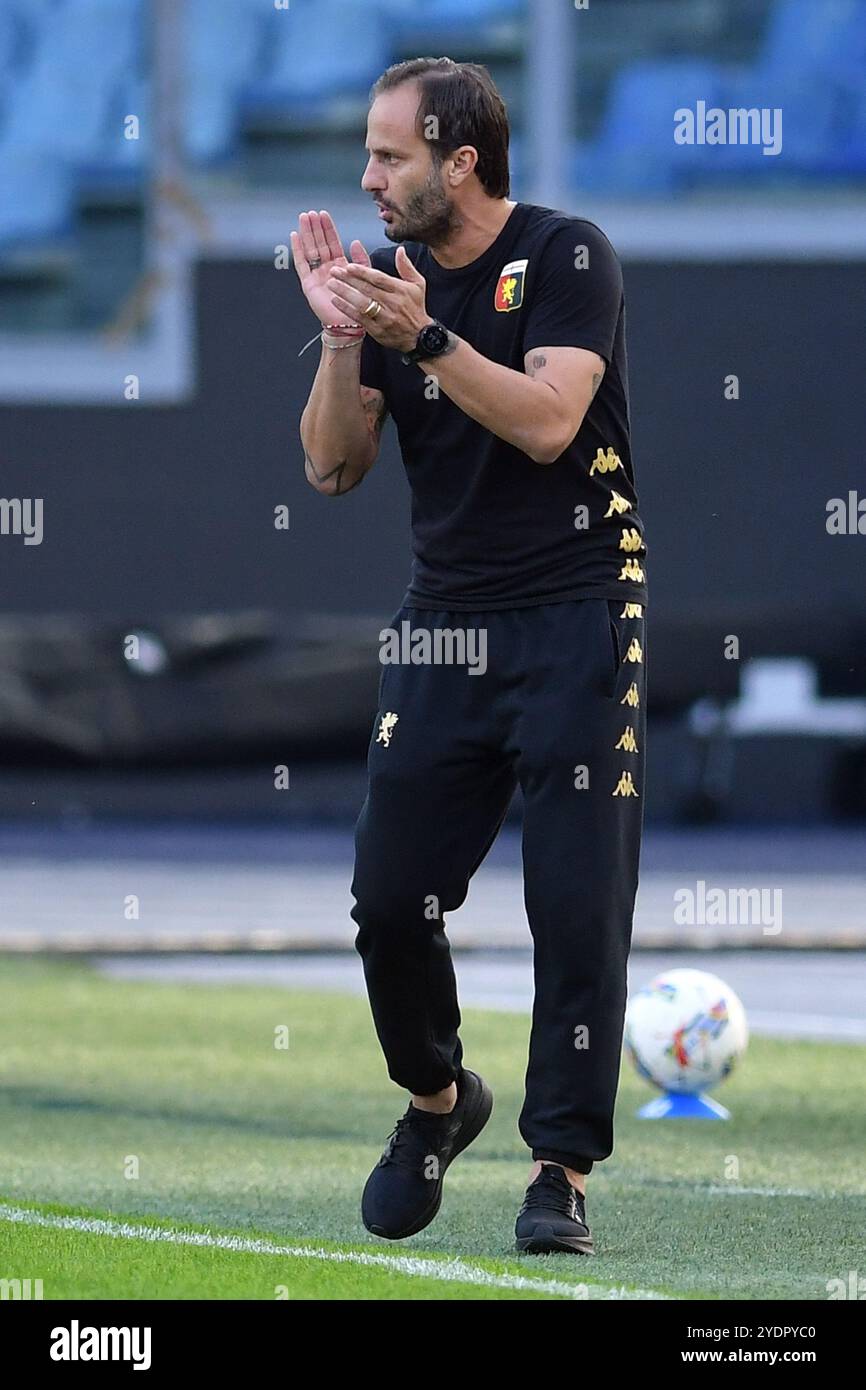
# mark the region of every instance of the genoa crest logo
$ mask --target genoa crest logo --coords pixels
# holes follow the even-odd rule
[[[523,301],[524,281],[529,259],[522,259],[510,263],[503,268],[496,286],[495,297],[495,307],[498,312],[508,312],[521,308]]]

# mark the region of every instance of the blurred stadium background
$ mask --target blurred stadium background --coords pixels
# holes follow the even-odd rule
[[[770,1030],[862,1038],[866,790],[866,531],[829,534],[827,504],[863,490],[863,383],[866,304],[866,1],[854,0],[426,0],[19,0],[0,0],[0,406],[3,608],[0,624],[0,840],[5,886],[0,945],[8,951],[347,951],[352,828],[364,794],[364,759],[379,679],[377,632],[396,610],[409,570],[408,494],[390,427],[379,465],[356,493],[329,504],[305,485],[297,429],[316,355],[298,356],[315,329],[284,251],[300,210],[328,207],[344,238],[382,243],[372,206],[360,190],[368,87],[390,61],[427,52],[488,63],[513,119],[513,196],[587,215],[608,231],[625,266],[636,473],[649,544],[650,731],[645,858],[635,937],[649,968],[685,948],[847,948],[846,964],[815,954],[782,967],[761,973],[744,953],[722,970]],[[454,929],[455,946],[510,951],[501,977],[482,970],[478,997],[526,1002],[528,982],[516,806]],[[784,928],[677,926],[672,893],[697,881],[784,889]],[[673,112],[696,105],[783,109],[783,147],[676,145]],[[15,533],[16,501],[42,499],[41,544]],[[302,968],[346,984],[346,968],[316,954]],[[124,911],[126,895],[142,895],[141,918]]]

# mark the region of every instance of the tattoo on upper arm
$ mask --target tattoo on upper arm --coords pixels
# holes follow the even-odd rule
[[[526,374],[531,378],[535,378],[540,371],[548,365],[548,358],[546,354],[540,352],[534,354],[531,358],[529,364],[526,368]],[[595,397],[604,376],[607,364],[603,364],[600,371],[593,373],[591,383],[591,400]]]

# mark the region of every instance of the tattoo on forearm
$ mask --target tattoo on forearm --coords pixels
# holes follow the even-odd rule
[[[534,378],[537,372],[543,369],[547,364],[548,358],[543,354],[537,354],[532,358],[527,375]]]
[[[305,447],[304,451],[305,473],[308,481],[321,488],[324,484],[332,483],[332,487],[327,489],[329,495],[342,495],[350,491],[358,485],[364,476],[365,469],[360,466],[354,479],[347,471],[349,467],[349,459],[343,459],[333,467],[323,472],[318,469]],[[378,443],[387,414],[387,407],[383,393],[371,388],[361,387],[361,405],[369,432]]]
[[[591,390],[591,400],[595,397],[603,378],[604,372],[593,374]]]
[[[305,471],[309,479],[310,473],[317,483],[322,484],[335,479],[333,491],[334,495],[341,495],[353,489],[361,480],[363,474],[359,473],[358,477],[346,486],[343,485],[343,476],[348,464],[348,460],[343,460],[333,468],[323,473],[319,472],[306,449],[305,452]]]

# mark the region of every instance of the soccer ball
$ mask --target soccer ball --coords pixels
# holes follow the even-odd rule
[[[691,1094],[718,1086],[745,1052],[748,1044],[748,1027],[744,1007],[735,992],[716,975],[694,969],[674,969],[661,974],[630,998],[626,1012],[624,1046],[639,1074],[664,1091]]]

